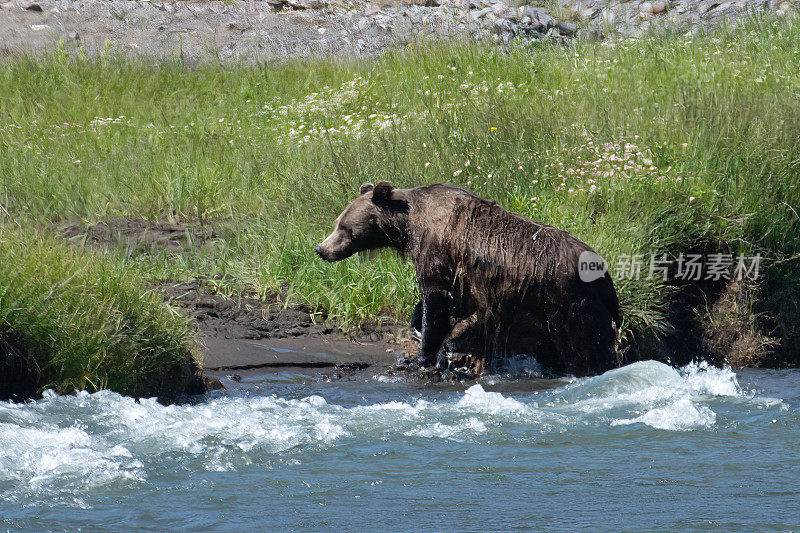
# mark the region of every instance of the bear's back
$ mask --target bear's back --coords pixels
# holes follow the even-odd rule
[[[449,255],[461,261],[475,262],[504,272],[515,277],[554,275],[556,270],[563,270],[562,276],[570,272],[577,274],[578,259],[581,253],[592,248],[564,230],[538,222],[508,211],[494,201],[485,199],[461,188],[442,184],[437,184],[418,188],[423,197],[418,208],[426,231],[436,237],[431,240],[443,245]]]

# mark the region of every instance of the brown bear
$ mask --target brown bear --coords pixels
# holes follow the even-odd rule
[[[314,249],[326,261],[340,261],[358,252],[388,247],[412,259],[422,299],[420,364],[434,365],[446,340],[480,328],[483,340],[482,355],[489,366],[503,356],[519,354],[531,355],[554,372],[581,375],[600,373],[619,365],[615,352],[616,333],[612,322],[620,323],[618,302],[613,283],[602,262],[590,247],[565,231],[508,212],[495,202],[481,198],[461,188],[440,184],[398,190],[385,181],[361,186],[360,195],[336,218],[334,231]]]

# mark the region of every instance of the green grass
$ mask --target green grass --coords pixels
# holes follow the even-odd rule
[[[521,214],[564,228],[590,244],[613,265],[625,254],[673,253],[698,249],[763,254],[772,260],[785,260],[800,252],[797,226],[800,207],[800,24],[764,19],[738,29],[721,29],[709,35],[670,36],[627,42],[579,44],[571,48],[517,46],[507,51],[480,45],[410,46],[369,62],[320,61],[262,65],[204,65],[190,70],[177,61],[156,64],[110,56],[89,59],[56,51],[46,59],[0,59],[0,202],[18,221],[45,226],[65,217],[80,217],[90,222],[119,216],[187,220],[224,220],[228,231],[222,251],[198,251],[175,258],[147,256],[128,258],[128,264],[156,278],[222,274],[261,287],[288,286],[293,298],[326,305],[332,317],[351,325],[381,317],[406,318],[417,297],[412,267],[388,253],[367,264],[354,259],[329,266],[311,252],[364,181],[387,179],[403,187],[443,181],[462,185]],[[617,280],[627,329],[634,332],[670,329],[668,310],[674,292],[659,281]],[[797,292],[798,262],[788,259],[770,271],[779,286]]]
[[[0,230],[0,332],[26,350],[34,359],[26,364],[33,370],[39,391],[49,389],[67,393],[77,389],[93,391],[108,389],[135,396],[155,396],[171,399],[190,390],[196,365],[189,349],[191,345],[188,321],[166,306],[160,296],[148,292],[143,283],[116,262],[70,249],[62,242],[7,227]]]

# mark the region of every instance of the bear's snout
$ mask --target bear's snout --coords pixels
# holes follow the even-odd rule
[[[332,250],[323,246],[326,243],[322,243],[314,247],[314,251],[318,254],[320,258],[328,262],[333,262],[337,260],[336,255]]]

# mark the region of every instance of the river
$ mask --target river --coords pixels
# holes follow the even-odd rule
[[[568,380],[489,378],[470,386],[427,386],[383,376],[329,382],[303,373],[251,374],[230,390],[215,392],[191,404],[164,406],[152,400],[137,401],[109,392],[63,396],[47,393],[42,399],[22,404],[0,403],[0,531],[231,531],[332,529],[367,531],[532,530],[555,531],[800,531],[800,370],[722,370],[702,364],[677,369],[647,360],[591,378]]]

